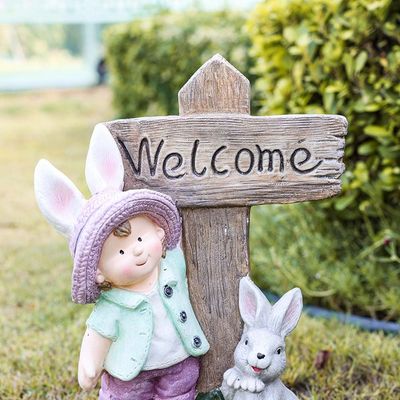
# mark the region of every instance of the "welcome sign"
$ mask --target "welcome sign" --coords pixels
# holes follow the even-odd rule
[[[318,115],[300,115],[265,117],[208,115],[202,116],[141,118],[116,121],[108,124],[109,130],[118,132],[116,136],[126,163],[125,168],[130,177],[128,188],[156,188],[173,196],[180,206],[245,205],[298,201],[323,198],[337,194],[340,190],[340,176],[344,169],[342,161],[347,122],[342,116]]]

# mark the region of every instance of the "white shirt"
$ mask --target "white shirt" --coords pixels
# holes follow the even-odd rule
[[[152,307],[153,315],[153,334],[147,358],[143,368],[143,370],[149,370],[169,367],[178,363],[189,357],[189,355],[185,349],[179,336],[168,315],[159,295],[157,286],[156,284],[150,292],[146,293]]]

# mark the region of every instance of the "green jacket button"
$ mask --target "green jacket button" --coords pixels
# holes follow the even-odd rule
[[[164,288],[164,292],[165,296],[169,298],[172,297],[173,293],[173,289],[169,285],[165,285]]]
[[[202,342],[200,338],[201,337],[195,336],[193,337],[193,341],[192,343],[193,347],[198,348],[200,348],[202,344]]]
[[[180,320],[183,324],[184,323],[187,321],[187,315],[185,311],[181,311],[180,314]]]

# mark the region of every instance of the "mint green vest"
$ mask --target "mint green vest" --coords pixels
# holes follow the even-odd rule
[[[140,373],[146,360],[151,341],[153,329],[153,314],[148,298],[144,295],[129,291],[116,288],[102,292],[87,322],[87,326],[113,341],[105,360],[104,368],[113,376],[125,381],[131,380]],[[209,345],[195,316],[189,298],[186,276],[186,266],[184,257],[181,249],[177,248],[167,252],[166,258],[162,259],[158,283],[159,294],[170,318],[188,354],[195,356],[200,356],[208,351]]]

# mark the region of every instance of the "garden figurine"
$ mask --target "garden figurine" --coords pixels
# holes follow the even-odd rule
[[[92,197],[87,201],[72,182],[46,160],[39,161],[35,171],[35,193],[40,209],[50,224],[69,239],[69,247],[74,260],[72,279],[72,300],[79,304],[96,303],[87,323],[87,327],[82,343],[78,369],[79,384],[85,390],[93,389],[101,376],[102,381],[99,398],[125,400],[163,399],[192,400],[195,396],[195,387],[199,373],[199,357],[208,351],[209,345],[194,314],[189,298],[184,257],[179,245],[181,233],[181,220],[174,201],[165,194],[145,189],[123,191],[124,168],[118,148],[106,126],[100,123],[95,128],[91,139],[86,162],[86,178]]]
[[[236,348],[234,354],[235,366],[225,372],[221,390],[225,400],[292,400],[297,399],[293,392],[286,388],[279,378],[286,367],[285,338],[296,326],[302,312],[302,297],[300,289],[296,288],[289,291],[276,303],[272,306],[259,288],[247,277],[241,278],[239,292],[239,307],[241,316],[244,322],[244,329],[241,339]]]

